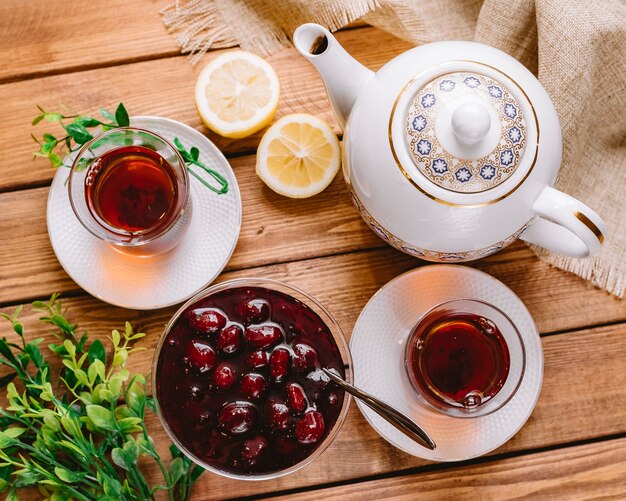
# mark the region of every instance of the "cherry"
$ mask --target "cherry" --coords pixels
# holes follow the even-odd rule
[[[220,428],[225,432],[231,435],[241,435],[246,433],[254,428],[258,420],[258,412],[255,406],[248,402],[242,401],[235,401],[227,404],[222,408],[219,414],[218,420]]]
[[[276,348],[272,353],[269,360],[270,374],[271,378],[276,382],[280,382],[287,374],[289,366],[289,360],[290,356],[288,351],[283,348]]]
[[[295,370],[299,372],[303,372],[315,370],[317,365],[318,359],[317,351],[309,345],[302,343],[298,343],[293,346],[294,352],[293,365]]]
[[[283,434],[277,436],[273,441],[274,449],[278,454],[284,455],[288,455],[292,453],[298,449],[298,445],[296,441],[292,438],[287,435],[281,435]]]
[[[258,369],[264,367],[268,364],[269,360],[269,354],[264,351],[255,351],[250,354],[247,360],[248,366],[253,369]]]
[[[227,319],[225,315],[219,310],[212,308],[197,308],[188,312],[187,317],[190,325],[194,330],[211,334],[216,332],[221,329],[226,325]]]
[[[283,403],[276,401],[269,401],[266,407],[266,423],[274,430],[284,430],[290,427],[291,422],[291,418],[288,407]]]
[[[322,414],[317,411],[309,411],[296,423],[295,430],[295,436],[298,442],[305,445],[317,443],[323,436],[325,429],[324,419]]]
[[[216,358],[216,354],[210,344],[202,340],[193,339],[187,346],[186,351],[186,360],[189,365],[201,374],[210,371],[215,366]]]
[[[238,324],[231,324],[219,332],[217,340],[217,346],[220,351],[226,354],[232,354],[236,352],[240,349],[242,344],[243,328]]]
[[[267,385],[265,379],[262,375],[251,373],[242,376],[240,384],[240,390],[245,397],[251,400],[259,400],[265,392]]]
[[[258,461],[269,449],[269,443],[264,437],[260,436],[243,441],[242,452],[242,456],[243,462],[249,466],[254,466]]]
[[[221,363],[216,369],[213,375],[213,381],[215,385],[218,389],[224,390],[229,388],[235,383],[237,376],[236,371],[229,365]]]
[[[329,405],[334,406],[338,401],[338,397],[336,393],[334,392],[330,392],[327,397],[328,403]]]
[[[189,396],[191,400],[201,400],[203,396],[203,390],[199,386],[194,384],[194,385],[190,386],[189,391]]]
[[[302,414],[306,409],[308,405],[304,390],[299,384],[295,383],[290,383],[286,385],[287,399],[287,405],[291,410],[293,414],[298,415]]]
[[[244,336],[247,343],[252,347],[258,349],[262,349],[267,348],[277,343],[282,337],[282,330],[278,325],[272,324],[265,324],[261,325],[254,325],[247,328]]]
[[[263,299],[253,299],[242,305],[242,313],[246,323],[249,324],[256,324],[267,321],[270,315],[270,307],[268,302]]]

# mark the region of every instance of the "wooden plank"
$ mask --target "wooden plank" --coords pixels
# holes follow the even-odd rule
[[[161,57],[179,53],[174,37],[168,34],[158,11],[169,2],[165,0],[142,0],[129,2],[125,0],[99,0],[86,2],[79,0],[36,1],[4,0],[0,4],[0,59],[3,63],[0,67],[0,81],[15,80],[65,71],[75,71],[82,68],[116,64],[148,58]]]
[[[248,138],[236,140],[222,138],[208,131],[199,118],[194,105],[194,88],[196,76],[203,66],[203,61],[193,68],[183,56],[158,60],[49,77],[10,84],[0,85],[0,100],[5,108],[0,126],[0,133],[5,145],[10,145],[0,158],[0,192],[34,184],[40,186],[50,181],[54,173],[45,159],[31,160],[35,144],[30,136],[31,130],[40,136],[46,131],[55,133],[57,129],[47,122],[31,129],[30,124],[37,112],[35,107],[37,103],[50,110],[59,109],[60,104],[83,113],[96,113],[100,107],[112,109],[122,100],[131,114],[164,116],[184,122],[208,135],[227,154],[254,152],[263,131]],[[296,112],[312,113],[329,122],[339,132],[336,120],[331,110],[321,79],[311,64],[296,53],[295,49],[288,49],[274,55],[268,59],[277,71],[281,85],[281,95],[277,117]],[[409,48],[409,44],[381,31],[369,27],[339,32],[338,39],[359,61],[376,69],[396,55]],[[215,57],[215,52],[204,59]]]
[[[228,268],[232,270],[348,252],[369,248],[383,248],[373,254],[360,254],[335,260],[318,260],[302,263],[301,267],[322,266],[334,273],[335,263],[348,263],[364,274],[363,279],[353,281],[354,285],[369,287],[370,294],[386,281],[403,271],[425,263],[392,250],[376,237],[362,221],[352,206],[340,175],[324,193],[305,201],[283,198],[267,189],[254,173],[254,156],[233,158],[242,193],[244,213],[240,240]],[[501,252],[473,265],[496,276],[514,290],[530,308],[542,332],[569,329],[626,319],[626,305],[575,276],[550,267],[535,258],[525,245],[518,243]],[[0,282],[0,303],[10,303],[55,292],[78,291],[78,286],[65,274],[54,255],[49,242],[45,220],[47,187],[0,194]],[[373,272],[371,266],[378,266],[385,274],[368,283]]]
[[[525,427],[509,442],[493,453],[520,451],[613,435],[626,432],[626,406],[615,404],[626,400],[626,385],[618,382],[626,380],[626,323],[544,337],[545,371],[543,388],[537,407]],[[398,451],[381,438],[367,423],[353,404],[347,420],[335,441],[319,460],[297,473],[270,482],[252,483],[236,482],[208,474],[201,479],[193,499],[217,499],[270,492],[341,481],[422,466],[428,463]],[[345,333],[349,333],[360,310],[374,288],[388,278],[382,264],[371,262],[369,274],[360,266],[346,260],[349,255],[316,261],[320,264],[304,267],[302,262],[254,269],[254,275],[269,276],[287,281],[301,287],[315,295],[335,313]],[[154,312],[137,312],[104,306],[95,299],[83,297],[65,300],[69,320],[80,321],[80,330],[89,330],[93,338],[104,339],[111,329],[121,327],[126,318],[149,334],[143,343],[149,350],[132,355],[129,369],[146,373],[150,369],[152,352],[164,325],[176,308]],[[50,328],[35,325],[37,314],[26,308],[24,314],[25,331],[30,338],[45,335],[44,347],[51,339]],[[150,430],[165,455],[167,438],[154,415],[149,420]],[[224,278],[243,276],[245,272],[228,273]]]
[[[314,491],[288,496],[291,501],[316,501],[320,499],[401,500],[486,500],[490,501],[533,498],[554,500],[625,499],[626,492],[626,438],[612,440],[521,456],[488,463],[449,469],[439,472],[416,474],[399,478],[395,477]]]

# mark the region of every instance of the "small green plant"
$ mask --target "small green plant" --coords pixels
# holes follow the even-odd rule
[[[70,323],[63,314],[60,302],[55,294],[48,302],[36,301],[32,306],[42,313],[41,322],[55,326],[59,342],[48,345],[52,356],[58,357],[63,365],[56,384],[52,384],[50,365],[40,348],[43,339],[25,340],[23,324],[19,320],[20,307],[11,315],[4,313],[0,314],[9,321],[20,342],[15,344],[4,338],[0,340],[0,364],[8,367],[11,372],[0,379],[0,387],[5,388],[9,406],[0,412],[0,492],[8,492],[6,500],[17,500],[19,489],[36,486],[47,500],[153,500],[157,491],[167,491],[170,500],[189,500],[191,486],[204,470],[189,460],[173,444],[170,449],[172,459],[167,468],[157,452],[144,420],[147,410],[155,411],[152,397],[146,394],[146,377],[141,374],[130,374],[126,366],[129,355],[141,349],[133,345],[145,334],[135,333],[127,321],[124,331],[113,330],[110,338],[113,350],[108,358],[101,340],[89,341],[87,333],[79,337],[76,325]],[[138,462],[142,456],[158,463],[164,482],[151,487],[143,474]]]
[[[32,121],[33,127],[43,120],[48,122],[57,123],[61,126],[65,135],[59,138],[47,132],[39,139],[31,133],[32,138],[39,146],[39,150],[34,153],[35,157],[48,158],[53,168],[64,167],[72,167],[72,155],[94,138],[93,132],[97,130],[101,132],[116,128],[130,126],[130,120],[129,115],[123,103],[119,103],[114,114],[104,109],[98,111],[105,121],[88,116],[83,116],[69,112],[50,112],[37,105],[40,112]],[[173,142],[186,165],[188,172],[206,187],[217,194],[224,194],[228,192],[228,180],[218,172],[199,161],[200,150],[195,146],[187,150],[179,138],[175,137]],[[191,167],[194,166],[199,168],[216,181],[219,186],[214,186],[208,182]],[[80,168],[85,169],[93,159],[83,159],[84,161]]]

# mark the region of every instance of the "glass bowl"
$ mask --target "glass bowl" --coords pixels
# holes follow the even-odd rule
[[[152,392],[160,421],[170,438],[183,453],[197,464],[210,471],[229,478],[245,480],[263,480],[276,478],[296,471],[310,463],[323,453],[332,442],[336,436],[347,415],[350,399],[348,394],[344,393],[341,408],[324,409],[326,417],[330,413],[337,416],[336,420],[330,429],[326,428],[323,437],[306,456],[301,451],[306,450],[306,446],[299,449],[295,454],[305,456],[300,458],[293,464],[278,470],[251,472],[238,471],[232,464],[224,465],[211,458],[211,463],[198,452],[198,443],[193,444],[174,430],[178,425],[179,432],[182,428],[181,423],[185,420],[183,407],[193,405],[188,396],[180,397],[180,393],[171,393],[173,387],[178,391],[178,385],[185,377],[184,372],[189,360],[181,356],[180,364],[183,372],[176,374],[173,380],[162,379],[159,371],[167,369],[173,372],[178,372],[178,353],[186,353],[182,345],[172,344],[188,338],[181,337],[190,333],[189,318],[202,308],[209,307],[203,303],[208,298],[214,297],[216,301],[222,301],[233,311],[242,311],[233,309],[237,306],[234,297],[247,297],[242,295],[247,287],[266,289],[287,296],[304,305],[303,311],[309,316],[312,311],[314,315],[305,318],[319,318],[330,334],[329,341],[326,346],[333,346],[332,340],[338,351],[338,357],[336,351],[332,354],[337,364],[341,363],[344,369],[346,381],[350,382],[353,378],[352,371],[352,362],[348,345],[340,327],[332,315],[313,297],[307,293],[293,286],[275,280],[262,278],[243,278],[226,281],[212,286],[199,293],[187,301],[171,318],[159,340],[154,353],[152,368]],[[202,397],[202,403],[196,404],[210,406],[213,398],[215,403],[213,409],[202,407],[202,412],[207,414],[206,419],[209,423],[204,430],[197,433],[205,433],[209,438],[198,438],[206,441],[201,444],[209,443],[214,444],[220,440],[234,440],[235,436],[224,434],[220,429],[217,416],[222,414],[222,410],[230,403],[242,399],[241,395],[236,395],[234,390],[228,395],[219,393],[215,388],[215,378],[212,383],[208,383]],[[257,425],[257,435],[263,432],[271,445],[265,454],[271,454],[270,458],[279,456],[277,441],[282,436],[286,436],[286,432],[278,432],[275,436],[267,431],[270,424],[266,423],[267,418],[263,418],[266,408],[261,401],[256,407]],[[287,330],[293,334],[285,335],[287,340],[307,339],[306,336],[310,336],[310,332],[303,328],[299,332],[295,326],[304,325],[306,321],[299,323],[296,319]],[[284,390],[282,386],[292,380],[290,377],[278,385],[269,381],[266,373],[262,374],[269,384],[267,393],[273,395]],[[231,457],[240,453],[234,453],[236,447],[245,447],[243,440],[254,436],[254,434],[244,435],[239,439],[243,445],[232,444],[226,447]],[[244,343],[243,347],[235,356],[237,360],[248,357],[249,350],[254,350]],[[320,399],[319,395],[326,395],[330,402],[331,397],[330,393],[338,394],[340,390],[336,387],[331,391],[327,386],[315,398]],[[245,326],[244,321],[236,318],[237,313],[228,315],[233,322],[241,322]],[[306,378],[316,381],[311,375],[321,373],[318,369],[306,374]],[[184,399],[180,408],[172,404],[173,399]],[[217,367],[213,367],[206,372],[208,378],[212,377]],[[296,422],[302,419],[302,415],[291,415],[292,422]],[[288,310],[287,316],[302,307],[298,305]],[[317,342],[324,344],[325,337],[319,337]],[[199,380],[198,372],[189,377]],[[295,378],[302,377],[301,373],[293,372]],[[322,359],[327,356],[327,352],[320,351]],[[229,290],[235,293],[215,295]],[[222,358],[228,362],[228,355],[224,355],[222,350]],[[173,409],[181,409],[180,414],[175,414]],[[290,364],[290,370],[295,371],[295,366]],[[281,304],[278,296],[275,304]],[[228,298],[232,298],[233,303],[228,303]],[[219,397],[226,401],[220,404]],[[290,438],[291,444],[295,443],[295,439]],[[215,446],[212,451],[221,451]],[[240,362],[233,361],[233,366],[238,368],[235,364]],[[280,348],[284,342],[273,348]],[[213,341],[216,354],[218,349]],[[294,351],[289,347],[292,357]],[[249,402],[256,404],[251,398]],[[192,341],[187,341],[186,347]],[[339,406],[339,400],[334,403]],[[307,386],[308,381],[301,387]],[[309,405],[307,413],[311,410]],[[182,424],[187,427],[187,422]],[[179,350],[175,352],[167,350]],[[226,305],[222,311],[226,310]]]
[[[408,378],[419,399],[432,409],[452,417],[469,418],[484,416],[498,410],[513,398],[521,383],[526,365],[524,342],[518,330],[511,319],[498,308],[486,302],[473,299],[462,298],[447,301],[434,306],[421,316],[416,325],[410,332],[405,350],[404,363]],[[415,367],[422,364],[414,359],[416,350],[425,349],[424,339],[433,326],[439,322],[457,319],[459,315],[471,317],[483,321],[483,336],[487,336],[484,329],[490,329],[495,325],[500,333],[506,349],[500,361],[504,367],[509,366],[506,374],[498,378],[495,374],[490,375],[491,391],[486,394],[476,391],[468,392],[463,402],[459,402],[438,390],[436,385],[429,381],[425,369],[423,374],[416,373]],[[467,354],[462,354],[471,348],[466,345],[456,345],[453,351],[444,351],[452,348],[440,345],[436,348],[442,352],[438,354],[431,350],[431,355],[446,365],[452,359],[455,369],[465,375],[451,374],[453,385],[457,386],[467,375],[468,367],[473,374],[479,371],[475,360],[469,360]],[[491,361],[498,358],[491,346]],[[439,366],[439,378],[446,377]],[[496,344],[494,336],[489,336],[492,343]],[[487,349],[487,344],[483,341],[482,350]],[[458,339],[458,335],[455,331],[454,339]],[[500,373],[505,371],[500,367]]]

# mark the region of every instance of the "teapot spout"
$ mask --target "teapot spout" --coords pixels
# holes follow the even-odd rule
[[[346,52],[329,30],[317,24],[307,23],[298,27],[294,33],[293,40],[296,49],[316,67],[323,79],[331,104],[343,128],[347,120],[354,103],[364,83],[372,77],[374,73],[358,62]]]

